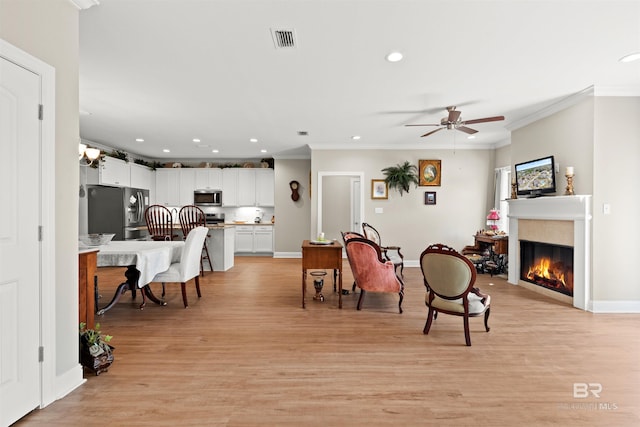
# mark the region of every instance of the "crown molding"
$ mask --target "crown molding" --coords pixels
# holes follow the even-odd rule
[[[583,90],[574,94],[568,96],[530,115],[515,121],[505,126],[507,130],[511,131],[516,130],[563,110],[577,104],[582,101],[594,95],[594,86],[590,86]]]
[[[99,5],[99,0],[68,0],[79,10],[84,10],[96,5]]]

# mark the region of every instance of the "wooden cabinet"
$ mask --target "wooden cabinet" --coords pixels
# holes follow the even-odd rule
[[[107,156],[105,156],[103,161],[100,162],[97,168],[88,168],[87,173],[87,183],[89,184],[110,185],[127,187],[131,186],[130,175],[130,167],[129,163],[122,160]]]
[[[218,168],[196,168],[195,171],[195,186],[194,190],[199,189],[205,189],[218,190],[222,189],[222,169]]]
[[[247,226],[236,226],[235,241],[235,253],[273,253],[273,226],[249,225]]]
[[[97,261],[97,254],[98,250],[79,252],[79,322],[86,324],[86,328],[91,329],[95,327],[95,281]]]

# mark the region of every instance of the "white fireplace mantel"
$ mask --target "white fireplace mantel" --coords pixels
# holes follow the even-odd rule
[[[518,234],[518,222],[523,219],[532,220],[553,220],[572,221],[574,229],[573,237],[574,259],[574,279],[573,302],[574,307],[591,311],[591,218],[591,195],[577,195],[575,196],[562,196],[507,200],[509,204],[509,266],[508,281],[512,284],[518,284],[520,271],[520,248]]]

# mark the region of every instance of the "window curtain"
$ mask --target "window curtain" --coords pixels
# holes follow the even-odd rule
[[[499,210],[500,219],[497,223],[499,230],[508,233],[508,204],[506,200],[510,198],[510,192],[511,172],[510,167],[504,167],[495,169],[494,207],[494,208]]]

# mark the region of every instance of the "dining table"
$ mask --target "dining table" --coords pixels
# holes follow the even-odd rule
[[[139,309],[145,308],[147,298],[161,306],[167,305],[165,301],[156,297],[151,290],[149,285],[156,275],[169,269],[172,263],[179,262],[184,245],[184,241],[134,241],[112,241],[107,244],[98,247],[97,260],[97,267],[120,266],[126,267],[125,276],[126,280],[119,285],[111,301],[105,306],[97,309],[97,314],[101,315],[113,307],[127,290],[131,292],[134,299],[139,288],[143,299]]]

